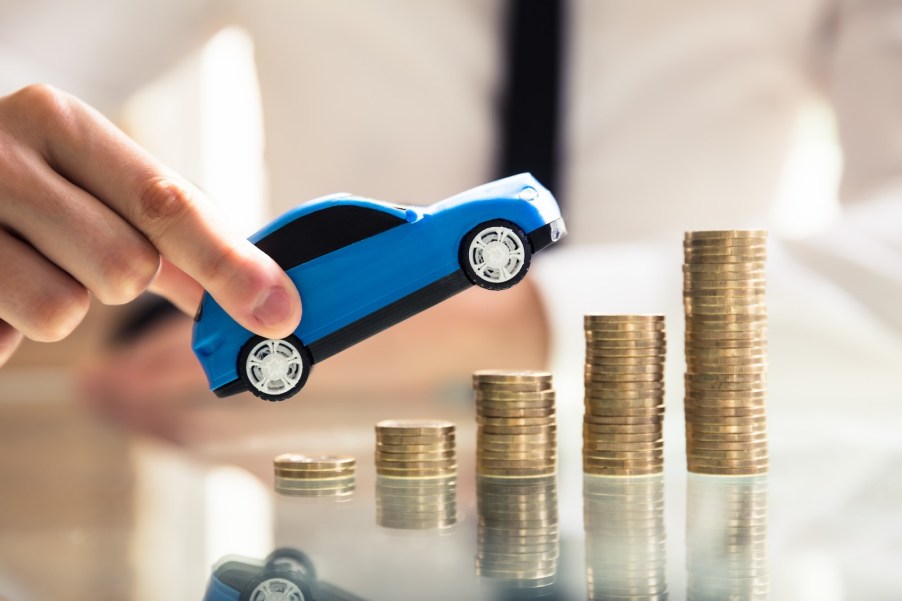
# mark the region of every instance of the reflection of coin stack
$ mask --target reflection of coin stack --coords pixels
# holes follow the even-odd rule
[[[455,424],[446,421],[423,419],[410,419],[408,420],[385,420],[376,424],[376,449],[375,456],[376,470],[379,475],[406,478],[450,477],[456,474],[457,465],[455,451]]]
[[[483,475],[522,477],[554,474],[556,469],[556,430],[555,395],[552,384],[552,376],[549,372],[484,370],[473,373],[473,384],[476,394],[477,424],[477,472]]]
[[[274,460],[275,482],[275,491],[280,494],[291,496],[320,497],[326,496],[347,497],[353,493],[355,486],[355,458],[347,456],[311,456],[289,453],[277,456]]]
[[[686,386],[685,407],[688,468],[691,472],[728,475],[765,473],[768,468],[768,457],[765,400],[767,325],[765,287],[766,231],[714,231],[710,232],[686,232],[684,244],[684,303],[686,322]]]
[[[432,478],[402,478],[378,476],[376,488],[377,525],[388,528],[412,530],[441,529],[451,527],[456,523],[457,514],[456,497],[456,477]]]
[[[502,588],[521,589],[540,589],[553,584],[557,568],[559,543],[556,476],[528,478],[504,478],[477,476],[478,533],[476,567],[476,573]]]
[[[687,492],[687,568],[688,572],[687,599],[703,601],[719,601],[723,599],[763,600],[769,597],[769,579],[767,551],[767,476],[734,478],[714,477],[706,475],[690,475]]]
[[[664,492],[663,475],[622,478],[609,478],[586,475],[584,479],[584,520],[586,536],[586,557],[588,596],[589,600],[630,599],[667,599],[664,506]]]
[[[601,475],[637,475],[657,473],[663,471],[664,363],[666,341],[663,315],[587,315],[584,319],[586,341],[585,398],[583,461],[585,473]]]

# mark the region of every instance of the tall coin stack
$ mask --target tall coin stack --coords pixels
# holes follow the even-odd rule
[[[551,373],[542,371],[481,370],[473,374],[477,414],[477,472],[482,475],[517,477],[550,475],[556,473],[556,427],[555,396]]]
[[[687,485],[687,599],[691,601],[720,601],[724,599],[765,600],[769,598],[770,587],[767,534],[768,504],[767,476],[728,478],[699,474],[690,476]]]
[[[456,487],[456,477],[426,478],[404,478],[377,476],[376,489],[376,508],[377,524],[386,528],[409,530],[446,529],[454,525],[457,520]]]
[[[684,241],[684,288],[686,373],[685,392],[686,440],[688,470],[697,473],[731,475],[747,475],[765,473],[768,469],[766,413],[767,313],[766,304],[766,231],[720,231],[687,232]]]
[[[663,473],[649,476],[613,478],[584,475],[584,520],[586,540],[586,571],[589,600],[604,601],[618,599],[666,600],[668,596],[666,576],[666,533],[664,517],[664,490]]]
[[[376,442],[375,461],[377,474],[383,476],[409,478],[434,478],[451,477],[456,475],[457,465],[455,447],[455,425],[451,422],[441,420],[421,419],[407,419],[405,420],[385,420],[375,424]]]
[[[583,473],[614,476],[655,474],[663,471],[664,365],[666,346],[664,315],[585,315],[584,323],[586,341],[585,378],[585,404],[583,446]]]
[[[348,497],[354,492],[356,460],[352,457],[339,455],[317,455],[313,456],[294,453],[285,453],[274,458],[274,488],[277,493],[288,496],[313,497]]]
[[[489,583],[503,589],[514,589],[520,591],[514,598],[530,596],[526,591],[547,590],[554,582],[559,554],[559,538],[556,476],[513,478],[477,476],[477,511],[478,515],[476,573]]]

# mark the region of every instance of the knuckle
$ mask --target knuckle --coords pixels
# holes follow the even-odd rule
[[[138,190],[136,212],[135,218],[140,228],[149,230],[149,234],[159,234],[166,229],[167,225],[183,218],[193,210],[194,202],[193,195],[187,186],[181,185],[172,179],[165,177],[155,177],[141,183]]]
[[[26,86],[14,93],[11,97],[15,106],[22,110],[26,115],[31,114],[37,119],[45,122],[49,120],[55,123],[67,121],[71,109],[70,96],[50,85],[42,83],[37,83]]]
[[[134,299],[147,289],[153,280],[159,268],[160,260],[159,253],[148,243],[135,245],[124,252],[118,252],[110,255],[102,267],[101,280],[94,293],[101,302],[110,305],[127,303]]]
[[[72,285],[61,287],[54,291],[45,291],[33,305],[28,336],[37,342],[55,342],[67,337],[84,318],[88,310],[90,302],[90,297],[86,289],[74,283]]]

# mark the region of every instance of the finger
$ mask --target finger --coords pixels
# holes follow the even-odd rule
[[[3,161],[0,165],[0,222],[10,225],[38,251],[84,285],[103,303],[119,304],[131,301],[146,289],[159,267],[159,254],[145,237],[108,207],[49,168],[40,156],[33,152],[19,150],[15,161]]]
[[[0,319],[32,340],[44,342],[57,341],[71,333],[84,317],[89,307],[89,295],[86,289],[59,268],[52,264],[27,244],[0,228],[0,280],[4,285],[4,292],[0,297]]]
[[[41,129],[52,134],[41,139],[43,149],[52,165],[70,180],[94,194],[146,236],[161,254],[205,287],[232,317],[248,329],[268,337],[283,337],[293,331],[300,319],[300,298],[292,282],[273,260],[246,240],[228,231],[207,199],[194,188],[166,169],[97,112],[76,99],[46,87],[26,89],[32,114],[42,114],[50,123]]]
[[[23,339],[23,335],[21,333],[6,322],[0,321],[0,366],[6,363],[15,351]]]
[[[164,258],[158,273],[150,286],[149,290],[166,298],[186,314],[191,315],[195,313],[202,298],[203,289],[195,280]]]

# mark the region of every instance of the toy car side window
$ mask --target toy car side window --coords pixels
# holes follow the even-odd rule
[[[259,241],[256,245],[273,258],[282,268],[286,270],[359,241],[383,232],[405,223],[404,219],[390,213],[376,209],[355,205],[340,205],[326,208],[303,216],[287,224]]]

